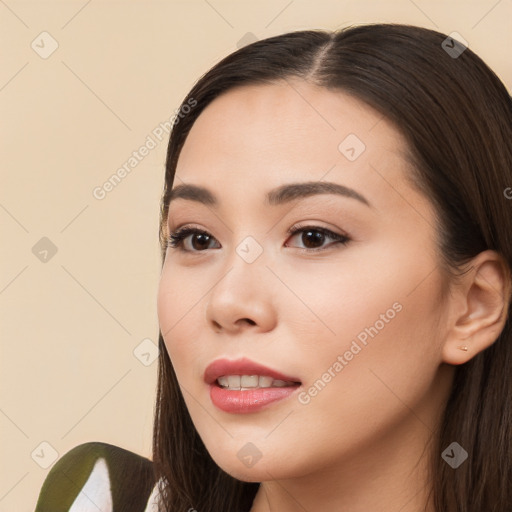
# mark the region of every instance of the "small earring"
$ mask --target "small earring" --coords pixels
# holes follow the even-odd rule
[[[461,350],[466,351],[468,351],[468,347],[465,345],[457,347]]]

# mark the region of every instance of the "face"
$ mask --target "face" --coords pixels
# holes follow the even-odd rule
[[[333,92],[297,80],[286,83],[240,87],[218,97],[201,113],[190,132],[179,158],[173,188],[187,184],[206,188],[217,201],[206,204],[190,195],[171,200],[167,228],[172,234],[183,228],[192,228],[176,247],[168,247],[157,297],[160,328],[193,423],[216,464],[238,479],[252,481],[297,477],[333,469],[356,459],[363,465],[389,455],[390,445],[417,451],[433,417],[444,389],[437,378],[441,359],[443,304],[441,293],[443,282],[436,251],[433,206],[405,180],[410,170],[404,156],[406,145],[397,131],[373,109],[341,92]],[[270,390],[221,390],[217,381],[210,385],[204,379],[205,369],[218,358],[233,361],[244,357],[268,369],[220,367],[210,375],[263,375],[277,372],[299,384],[276,387],[275,376]],[[308,193],[275,193],[278,188],[308,182],[332,183],[331,190],[310,188]],[[241,387],[264,384],[264,379],[243,379]]]

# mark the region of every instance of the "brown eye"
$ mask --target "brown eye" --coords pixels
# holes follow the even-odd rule
[[[321,247],[325,239],[325,234],[315,230],[308,230],[302,232],[301,240],[307,248],[314,248]]]
[[[170,234],[168,242],[168,247],[177,248],[185,252],[201,252],[209,248],[209,243],[216,239],[205,231],[194,228],[185,227]],[[189,240],[190,238],[190,242],[188,245]]]
[[[300,235],[299,240],[303,246],[298,248],[311,252],[320,251],[337,244],[347,244],[350,239],[348,237],[319,226],[312,226],[298,227],[294,226],[288,232],[292,238],[297,235]],[[221,247],[218,243],[217,247],[210,245],[217,240],[208,232],[196,228],[186,227],[171,233],[168,242],[168,247],[176,248],[184,252],[194,253],[203,252],[208,249]],[[324,246],[325,241],[331,239],[333,243]]]
[[[337,234],[330,230],[319,226],[307,226],[301,227],[293,226],[288,232],[292,235],[291,239],[296,235],[300,235],[299,239],[303,246],[298,248],[312,251],[324,249],[323,245],[326,239],[330,239],[335,242],[330,244],[324,248],[340,243],[344,245],[349,242],[349,238],[344,235]]]

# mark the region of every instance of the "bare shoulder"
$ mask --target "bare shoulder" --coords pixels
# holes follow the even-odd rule
[[[87,442],[73,448],[60,457],[50,470],[41,488],[34,512],[96,512],[100,510],[107,512],[127,510],[135,512],[149,512],[148,503],[155,495],[156,484],[151,460],[121,447],[101,442]]]

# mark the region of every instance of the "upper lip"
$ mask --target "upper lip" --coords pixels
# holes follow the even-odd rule
[[[204,381],[209,384],[214,383],[219,377],[229,375],[254,375],[267,376],[271,377],[275,380],[280,380],[300,383],[299,379],[295,377],[286,375],[255,362],[247,358],[241,358],[235,360],[221,359],[217,359],[207,366],[204,373]]]

